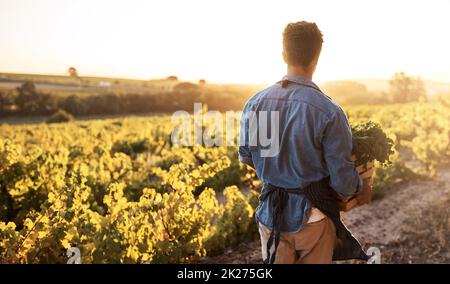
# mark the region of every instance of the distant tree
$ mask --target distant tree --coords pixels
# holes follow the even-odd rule
[[[79,77],[78,72],[76,68],[74,67],[69,67],[67,73],[68,71],[69,76],[76,79],[80,84],[80,85],[82,84],[82,80],[80,76]]]
[[[178,77],[173,75],[169,76],[166,78],[166,80],[171,81],[178,81]]]
[[[39,107],[39,96],[36,90],[36,88],[33,82],[31,81],[25,81],[21,86],[16,89],[18,94],[15,99],[15,104],[17,105],[21,112],[36,113]]]
[[[8,91],[4,92],[0,92],[0,115],[7,115],[14,111],[15,107],[15,95],[14,97],[15,92],[13,91]]]
[[[393,102],[398,103],[403,103],[415,101],[426,98],[426,93],[425,89],[424,84],[420,77],[415,78],[408,76],[403,72],[398,72],[400,73],[395,73],[391,80],[389,81],[390,89],[390,95]]]
[[[30,81],[25,81],[21,86],[16,89],[17,95],[15,99],[15,103],[19,109],[23,114],[31,115],[35,114],[40,115],[46,115],[54,112],[57,106],[57,99],[49,94],[41,93],[36,90],[34,83]]]
[[[58,103],[58,99],[56,96],[49,94],[42,93],[38,93],[40,98],[39,103],[39,108],[38,113],[41,115],[48,115],[52,113],[57,109]]]
[[[198,85],[202,86],[206,84],[206,80],[204,79],[200,79],[198,83]]]
[[[122,96],[112,93],[107,93],[105,94],[90,96],[87,98],[86,103],[89,107],[89,114],[101,115],[104,114],[121,114],[125,106],[123,102]]]
[[[73,115],[78,116],[87,114],[88,107],[87,106],[77,95],[71,95],[62,100],[59,105],[60,108],[72,114]]]
[[[33,81],[25,81],[21,86],[17,88],[18,92],[20,93],[33,94],[37,93],[35,85]]]
[[[5,95],[8,93],[4,92],[6,93],[0,91],[0,107],[1,107],[10,103],[10,99]]]

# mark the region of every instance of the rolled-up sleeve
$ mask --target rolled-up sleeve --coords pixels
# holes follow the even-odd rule
[[[249,121],[248,112],[249,106],[248,104],[244,107],[240,120],[240,133],[239,148],[238,152],[239,156],[239,161],[248,165],[252,167],[254,167],[251,153],[249,146]]]
[[[253,168],[253,163],[251,154],[248,150],[248,147],[244,146],[240,146],[239,149],[239,161],[246,164],[252,166]]]
[[[362,181],[351,159],[352,151],[352,138],[351,129],[347,118],[342,110],[338,110],[326,124],[323,132],[322,141],[325,161],[330,175],[331,185],[332,188],[343,197],[349,197],[361,191],[362,187]]]

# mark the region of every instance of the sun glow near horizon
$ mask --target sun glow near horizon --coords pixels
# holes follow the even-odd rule
[[[0,0],[0,72],[64,74],[69,66],[76,66],[81,75],[123,77],[144,79],[165,77],[173,74],[187,80],[203,79],[218,82],[255,83],[270,83],[280,78],[286,71],[281,55],[281,33],[287,23],[300,20],[315,21],[324,34],[324,44],[315,79],[319,81],[355,78],[386,78],[399,71],[433,80],[450,82],[450,56],[446,55],[450,47],[450,39],[445,35],[450,24],[447,14],[450,9],[450,1],[315,1],[311,3],[303,1],[109,1]]]

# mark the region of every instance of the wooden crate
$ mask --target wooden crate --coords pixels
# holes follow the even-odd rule
[[[357,197],[359,195],[355,195],[345,199],[341,199],[341,201],[339,205],[340,211],[342,211],[346,212],[351,210],[356,207],[360,206],[365,204],[359,204]],[[361,174],[365,172],[370,166],[374,167],[373,165],[373,161],[371,161],[367,163],[356,167],[357,171]],[[372,191],[370,190],[371,191],[367,194],[370,194],[370,199],[371,197]]]

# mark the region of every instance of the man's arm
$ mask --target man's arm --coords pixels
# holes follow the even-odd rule
[[[351,130],[347,118],[342,110],[339,110],[328,122],[323,132],[322,141],[325,161],[330,175],[331,185],[332,188],[343,197],[349,197],[361,191],[362,190],[363,182],[357,171],[351,158],[352,154],[352,137]]]
[[[248,147],[244,146],[240,146],[239,149],[239,161],[250,166],[250,167],[254,168],[253,162],[251,157],[251,153],[248,151]]]
[[[248,104],[244,107],[240,120],[240,136],[239,151],[238,149],[239,155],[239,161],[248,165],[254,168],[252,157],[249,145],[249,116],[248,111],[249,107]]]

